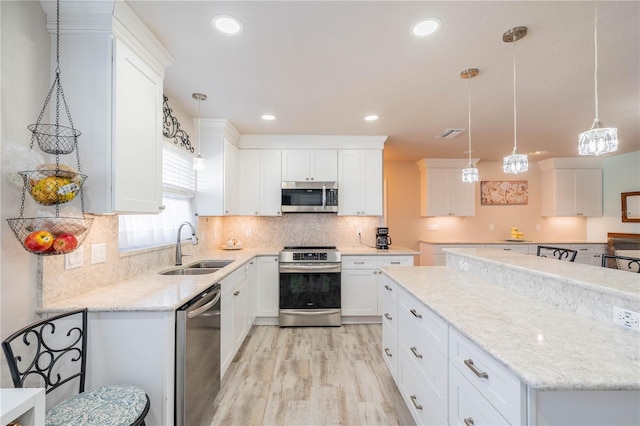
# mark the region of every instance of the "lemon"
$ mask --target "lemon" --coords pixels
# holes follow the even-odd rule
[[[39,180],[36,184],[32,186],[31,193],[33,197],[38,203],[46,205],[65,203],[72,200],[75,196],[75,192],[68,192],[64,190],[64,187],[72,183],[70,179],[65,177],[49,176]]]

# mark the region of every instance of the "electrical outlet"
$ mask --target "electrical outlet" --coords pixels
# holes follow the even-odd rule
[[[74,251],[70,253],[64,255],[64,266],[65,270],[73,269],[78,268],[83,266],[83,247],[81,246]]]
[[[540,224],[536,224],[536,231],[541,231],[541,226]]]
[[[615,306],[613,308],[613,322],[624,327],[632,329],[636,331],[640,331],[640,313],[632,311]]]
[[[249,228],[250,229],[246,229],[246,237],[249,238],[250,238],[252,234],[252,230]]]
[[[428,231],[438,231],[439,229],[439,224],[435,223],[431,224],[428,224]]]
[[[357,236],[360,237],[362,236],[362,230],[361,228],[357,228]]]
[[[489,230],[492,231],[496,230],[495,229],[495,228],[494,224],[490,224],[489,226]]]
[[[104,263],[106,260],[106,243],[100,243],[98,244],[91,244],[91,265],[95,264]]]

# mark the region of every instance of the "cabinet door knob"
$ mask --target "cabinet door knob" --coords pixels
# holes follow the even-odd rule
[[[385,348],[384,350],[385,352],[388,357],[392,357],[391,350],[390,352],[389,348]]]
[[[232,294],[234,294],[234,296],[238,296],[240,293],[240,291],[236,291]]]
[[[464,418],[464,422],[466,426],[473,426],[475,425],[474,421],[472,417],[466,417],[468,418]]]
[[[392,318],[389,313],[386,313],[384,314],[385,318],[386,318],[391,321],[392,319]]]
[[[165,210],[166,208],[166,206],[162,205],[159,206],[159,211],[161,211],[161,212]]]
[[[384,288],[389,291],[392,291],[392,289],[389,285],[385,285]]]

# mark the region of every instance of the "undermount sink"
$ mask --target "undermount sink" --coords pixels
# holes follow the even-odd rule
[[[186,268],[216,268],[220,269],[234,262],[234,260],[202,260],[186,266]]]
[[[199,275],[210,274],[216,272],[221,268],[183,268],[181,269],[177,269],[160,272],[161,275]]]
[[[196,262],[188,265],[181,268],[161,272],[158,274],[165,275],[198,275],[211,274],[232,263],[235,260],[229,260],[225,259],[223,260],[204,260]]]

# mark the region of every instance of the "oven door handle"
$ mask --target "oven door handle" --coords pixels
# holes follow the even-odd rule
[[[280,273],[288,273],[311,272],[341,272],[341,264],[331,265],[289,265],[283,266],[281,263],[279,270]]]
[[[330,314],[335,313],[336,309],[329,309],[331,310],[327,310],[315,311],[317,310],[310,311],[302,310],[298,310],[287,312],[289,314],[293,314],[301,316],[314,316]]]

